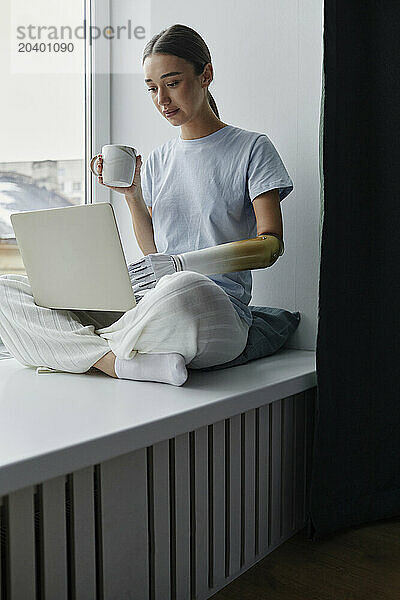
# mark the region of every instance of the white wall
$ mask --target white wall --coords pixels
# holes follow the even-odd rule
[[[316,350],[319,256],[320,183],[319,178],[319,128],[322,68],[323,0],[249,0],[245,3],[234,0],[204,0],[198,3],[176,0],[172,3],[150,0],[150,29],[142,46],[157,32],[177,22],[196,29],[205,40],[210,50],[214,69],[214,80],[209,88],[217,103],[221,120],[238,127],[267,134],[274,143],[294,182],[294,190],[281,204],[284,227],[285,253],[271,268],[253,271],[253,296],[250,304],[278,307],[300,311],[302,319],[289,347]],[[132,144],[145,159],[153,148],[180,132],[160,116],[154,107],[144,84],[143,72],[138,72],[136,62],[130,74],[118,72],[118,65],[114,63],[111,85],[111,143]],[[121,195],[112,193],[127,260],[131,261],[142,256],[134,237],[130,214]],[[134,21],[134,0],[111,0],[111,24],[125,23],[128,13]],[[125,50],[129,54],[129,41]]]

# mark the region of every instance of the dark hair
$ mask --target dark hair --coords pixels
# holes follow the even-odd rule
[[[184,59],[193,64],[195,75],[200,75],[203,71],[206,64],[211,62],[211,56],[208,48],[202,37],[193,29],[184,25],[179,24],[175,24],[154,35],[146,45],[143,52],[142,67],[147,56],[160,53],[174,55]],[[219,113],[214,99],[209,90],[207,90],[207,95],[210,106],[219,119]]]

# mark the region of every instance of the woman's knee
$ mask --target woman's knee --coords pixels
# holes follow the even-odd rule
[[[192,271],[180,271],[171,274],[165,275],[158,281],[155,287],[162,288],[170,288],[175,290],[179,288],[184,288],[197,287],[201,284],[212,285],[210,286],[216,285],[212,280],[205,275]]]
[[[13,298],[15,297],[15,293],[13,296],[13,291],[16,287],[20,287],[16,282],[21,282],[25,284],[25,291],[31,293],[28,278],[29,277],[18,274],[2,274],[0,277],[0,309],[13,303]]]
[[[181,271],[175,273],[163,276],[159,281],[154,289],[163,297],[166,302],[169,298],[183,307],[199,301],[206,304],[210,305],[215,301],[221,302],[221,296],[226,294],[218,285],[205,275],[191,271]]]
[[[8,284],[9,283],[10,275],[8,274],[3,274],[1,275],[0,276],[0,285],[2,285],[3,286]]]
[[[26,285],[30,288],[28,277],[26,275],[16,274],[2,274],[0,277],[0,287],[3,293],[5,288],[10,287],[15,287],[15,282],[22,283]]]

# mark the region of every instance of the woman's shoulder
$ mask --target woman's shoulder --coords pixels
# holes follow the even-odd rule
[[[268,137],[266,133],[265,132],[257,131],[250,130],[236,126],[230,126],[233,134],[239,137],[244,138],[249,140],[253,140],[253,141],[257,139],[261,136],[266,136]]]

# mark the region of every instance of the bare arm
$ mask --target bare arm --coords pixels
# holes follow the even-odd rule
[[[126,195],[126,200],[131,214],[134,232],[139,246],[145,256],[146,255],[152,253],[157,253],[157,249],[155,245],[153,228],[151,215],[150,215],[141,193],[135,196],[134,198]]]
[[[283,230],[282,215],[280,205],[280,199],[278,189],[274,189],[257,196],[252,203],[257,223],[257,236],[265,232],[272,232],[279,236],[283,241]]]

